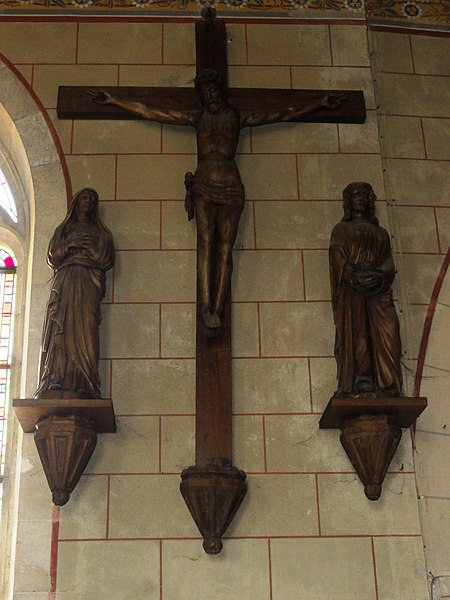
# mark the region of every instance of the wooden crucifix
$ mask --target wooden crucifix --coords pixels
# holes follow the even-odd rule
[[[181,493],[204,539],[204,550],[210,554],[218,554],[222,548],[222,536],[230,524],[246,493],[245,473],[232,465],[231,311],[230,288],[232,266],[232,250],[244,201],[244,190],[234,158],[241,128],[285,121],[363,123],[365,119],[364,97],[361,91],[291,90],[267,89],[227,89],[226,33],[224,21],[216,20],[210,10],[205,20],[196,21],[196,69],[195,88],[144,88],[109,87],[102,90],[95,88],[86,93],[86,87],[60,87],[58,101],[58,117],[69,119],[121,119],[142,118],[169,124],[191,126],[197,132],[198,163],[195,173],[186,173],[186,208],[189,220],[195,215],[197,227],[196,419],[196,465],[182,471]]]

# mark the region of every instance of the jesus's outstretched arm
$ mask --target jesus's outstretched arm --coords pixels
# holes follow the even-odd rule
[[[241,127],[251,127],[280,122],[294,121],[300,116],[314,112],[322,108],[333,109],[338,109],[347,98],[341,94],[327,94],[317,99],[306,103],[298,103],[282,107],[278,109],[265,111],[255,111],[241,114]]]
[[[88,90],[85,92],[92,96],[95,102],[104,105],[110,105],[115,106],[123,110],[139,116],[144,119],[169,124],[187,126],[195,126],[194,117],[194,112],[182,111],[153,107],[140,102],[130,101],[116,97],[103,90]]]

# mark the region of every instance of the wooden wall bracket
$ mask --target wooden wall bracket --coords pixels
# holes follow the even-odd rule
[[[364,493],[369,500],[376,500],[380,497],[385,476],[400,441],[402,433],[401,428],[410,427],[421,413],[427,407],[427,399],[423,397],[333,397],[329,402],[318,424],[321,429],[332,428],[340,428],[342,432],[340,438],[341,443],[357,474],[364,486]]]
[[[44,399],[27,398],[13,400],[13,408],[25,434],[34,432],[35,442],[52,495],[53,503],[60,506],[66,504],[72,492],[76,486],[88,463],[96,446],[97,433],[114,433],[116,429],[114,410],[111,399],[50,398]]]

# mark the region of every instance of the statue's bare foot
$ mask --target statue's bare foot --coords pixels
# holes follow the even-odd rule
[[[219,316],[216,311],[212,311],[205,307],[201,312],[203,323],[208,333],[213,335],[218,332],[221,325],[221,320]]]

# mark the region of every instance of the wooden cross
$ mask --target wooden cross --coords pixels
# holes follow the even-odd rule
[[[222,550],[221,538],[230,524],[246,493],[245,473],[232,465],[232,390],[231,367],[231,302],[229,293],[223,312],[221,329],[216,337],[205,337],[200,312],[199,291],[197,287],[196,364],[196,465],[182,471],[181,491],[191,513],[204,539],[204,549],[212,555]],[[240,89],[228,89],[228,102],[242,112],[274,110],[287,105],[310,102],[327,94],[327,90]],[[211,68],[220,73],[226,82],[227,72],[225,22],[209,17],[196,23],[196,62],[197,74],[206,68]],[[114,106],[96,104],[86,93],[86,87],[59,87],[58,116],[63,119],[127,119],[140,118]],[[109,87],[104,90],[117,98],[145,103],[149,97],[153,105],[180,111],[188,111],[198,109],[198,93],[192,88]],[[298,117],[297,121],[322,122],[363,123],[365,119],[365,111],[363,91],[346,90],[338,93],[344,94],[346,99],[339,109],[323,109]]]

